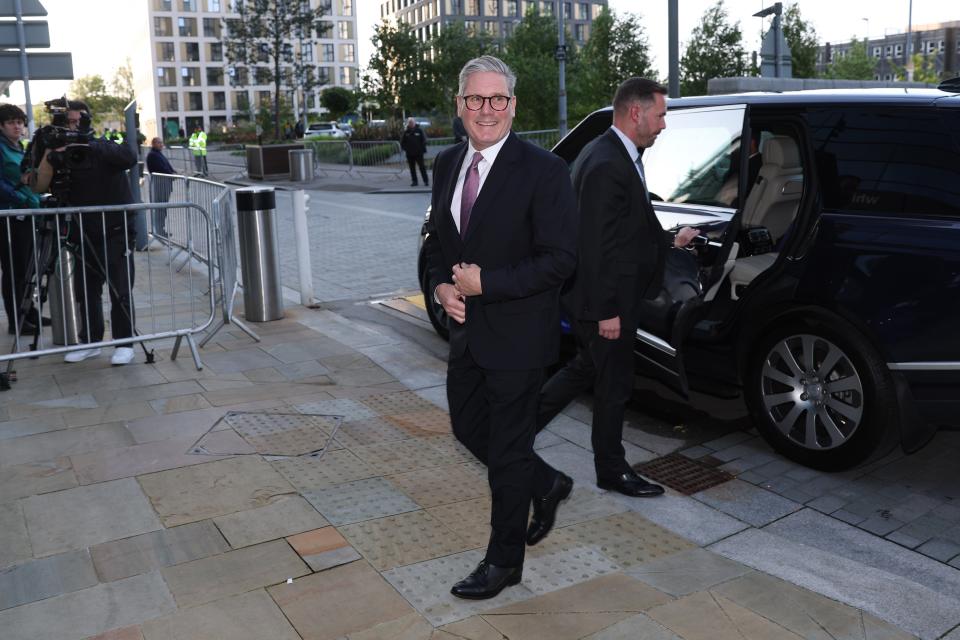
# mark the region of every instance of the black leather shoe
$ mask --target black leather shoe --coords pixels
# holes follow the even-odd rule
[[[655,497],[663,494],[665,490],[661,486],[647,482],[634,472],[630,471],[622,474],[614,478],[598,478],[597,484],[599,488],[618,492],[631,497]]]
[[[535,545],[549,533],[554,524],[558,505],[570,495],[573,485],[573,480],[559,471],[550,490],[545,496],[533,499],[533,515],[527,531],[526,541],[528,545]]]
[[[498,567],[483,560],[470,575],[453,586],[450,592],[455,596],[461,598],[479,600],[492,598],[499,594],[505,587],[520,584],[522,576],[522,567]]]
[[[418,183],[416,182],[412,182],[410,185],[410,187],[414,187],[418,186]]]

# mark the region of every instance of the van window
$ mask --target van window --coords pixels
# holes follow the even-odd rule
[[[891,214],[960,216],[960,148],[954,135],[957,123],[956,113],[941,113],[935,108],[918,108],[849,107],[810,110],[808,116],[825,209],[841,211],[866,211]]]

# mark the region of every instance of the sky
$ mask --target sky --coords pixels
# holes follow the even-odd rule
[[[97,0],[93,3],[70,0],[40,0],[48,11],[52,51],[72,51],[75,76],[99,74],[109,81],[125,60],[118,54],[136,45],[136,35],[122,26],[143,13],[134,6],[149,0]],[[888,33],[906,32],[910,0],[799,0],[801,15],[814,26],[822,42],[846,41],[851,37],[879,37]],[[618,13],[632,12],[639,15],[646,30],[654,63],[665,79],[667,68],[667,0],[609,0],[609,6]],[[730,19],[739,22],[747,51],[758,50],[761,31],[769,28],[770,19],[753,18],[752,14],[771,4],[773,0],[724,0]],[[960,19],[960,5],[942,0],[912,0],[913,25]],[[358,13],[359,57],[362,65],[373,53],[369,41],[373,27],[379,19],[380,0],[355,0]],[[679,0],[680,51],[705,10],[713,4],[713,0]],[[69,83],[60,81],[31,82],[31,93],[34,104],[67,91]],[[15,82],[11,88],[11,101],[23,104],[23,82]]]

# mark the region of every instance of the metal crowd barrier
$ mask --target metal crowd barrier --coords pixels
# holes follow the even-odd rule
[[[164,244],[161,250],[135,252],[133,214],[142,211],[153,211],[152,222],[161,221],[177,232],[184,247],[214,247],[214,224],[208,211],[199,204],[176,200],[172,202],[92,207],[67,207],[27,210],[0,210],[4,301],[8,314],[9,353],[0,354],[0,362],[8,362],[6,372],[0,374],[0,387],[9,388],[15,360],[96,348],[142,345],[148,363],[153,361],[153,351],[147,351],[146,342],[175,338],[171,359],[175,359],[185,337],[198,370],[203,367],[194,337],[208,328],[215,318],[214,272],[209,268],[205,276],[192,269],[182,271],[175,269],[174,244]],[[47,312],[55,310],[51,330],[45,329]],[[109,324],[109,339],[104,331]]]
[[[397,141],[304,140],[304,145],[314,150],[314,175],[322,178],[332,172],[347,174],[381,174],[402,176],[407,169],[406,159]]]

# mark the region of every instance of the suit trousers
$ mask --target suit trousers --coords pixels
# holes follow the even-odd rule
[[[613,478],[629,470],[622,441],[623,422],[626,403],[633,388],[633,345],[636,323],[621,317],[621,334],[618,340],[610,340],[599,336],[597,321],[578,321],[573,324],[577,336],[578,348],[576,356],[548,380],[540,392],[537,420],[538,430],[542,429],[573,400],[593,387],[593,412],[591,437],[597,477]]]
[[[15,217],[0,218],[0,271],[2,271],[2,296],[7,315],[8,327],[15,327],[15,317],[21,310],[24,314],[29,311],[29,306],[22,310],[26,289],[27,267],[33,256],[33,226],[30,217],[20,220]],[[21,316],[18,322],[22,324],[24,318]],[[40,223],[42,219],[38,218],[36,222]],[[30,321],[36,321],[35,316]]]
[[[74,283],[81,312],[81,341],[85,343],[102,341],[105,332],[102,299],[103,286],[107,283],[111,309],[111,332],[113,340],[134,336],[135,321],[132,300],[132,288],[134,281],[134,260],[133,256],[135,232],[132,222],[127,224],[116,214],[107,214],[106,230],[102,225],[102,213],[85,219],[81,238],[75,236],[77,265],[74,274]]]
[[[407,160],[411,177],[411,182],[415,184],[417,183],[417,176],[416,169],[418,166],[425,186],[429,184],[428,175],[425,167],[424,154],[419,155],[413,156],[408,155]]]
[[[490,370],[479,367],[467,348],[461,356],[452,356],[448,364],[447,391],[454,436],[488,467],[488,479],[492,496],[491,535],[485,559],[495,566],[515,567],[523,565],[527,524],[532,495],[545,495],[558,473],[533,452],[536,428],[537,395],[543,380],[543,369],[521,370]]]

